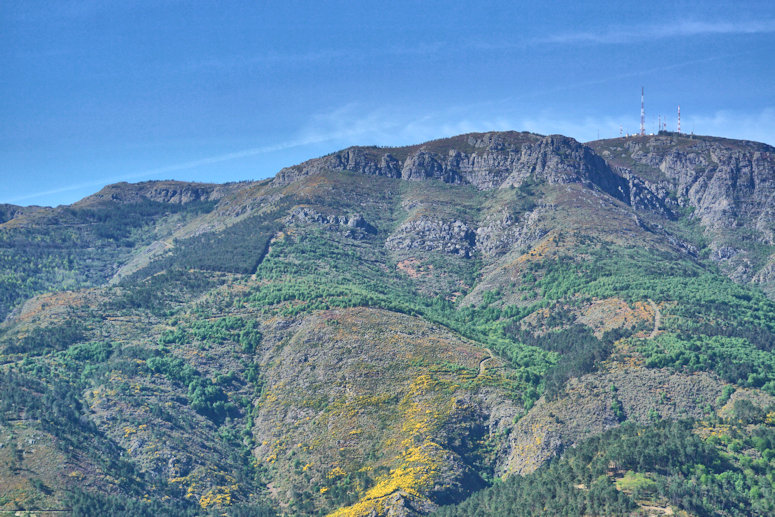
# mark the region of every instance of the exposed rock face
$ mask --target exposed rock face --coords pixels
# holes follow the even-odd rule
[[[685,212],[691,211],[691,218],[700,223],[709,239],[710,256],[728,276],[736,281],[761,283],[765,290],[772,292],[772,275],[768,272],[766,247],[775,245],[775,148],[761,143],[663,133],[653,137],[600,141],[591,144],[615,169],[618,173],[630,181],[630,202],[634,207],[672,218],[682,206]]]
[[[352,148],[281,170],[272,182],[282,186],[303,177],[328,171],[347,171],[413,181],[436,180],[451,184],[469,184],[480,190],[519,187],[527,180],[556,185],[575,183],[600,191],[637,210],[666,219],[676,219],[680,211],[689,207],[711,238],[714,257],[729,276],[737,281],[763,281],[773,275],[757,272],[766,265],[746,248],[737,257],[725,256],[732,232],[743,229],[764,245],[775,246],[775,149],[764,144],[671,134],[594,142],[588,145],[560,135],[542,136],[528,133],[501,132],[465,135],[404,148]],[[537,218],[504,215],[490,218],[477,224],[451,220],[445,221],[422,218],[400,227],[388,240],[387,248],[435,250],[467,257],[478,251],[487,256],[540,239],[542,235],[536,224]]]
[[[310,160],[299,165],[282,169],[276,176],[274,181],[281,184],[289,183],[301,177],[317,174],[329,170],[341,171],[346,170],[357,172],[364,174],[397,178],[402,177],[402,164],[388,152],[382,153],[375,149],[354,147],[316,159]]]
[[[646,180],[634,174],[630,170],[623,168],[615,168],[616,172],[628,180],[629,204],[637,209],[645,210],[655,212],[664,217],[673,218],[673,210],[679,206],[670,195],[670,191],[663,185]]]
[[[620,200],[628,201],[628,182],[613,172],[607,164],[588,147],[571,138],[558,135],[544,136],[510,132],[463,135],[466,139],[450,139],[451,145],[441,148],[438,142],[391,151],[375,148],[352,148],[281,170],[274,180],[283,185],[297,178],[330,170],[343,170],[410,180],[435,179],[454,184],[471,184],[482,190],[519,185],[530,176],[553,183],[581,182],[596,186]],[[395,156],[405,156],[402,160]]]
[[[497,133],[471,134],[409,147],[388,149],[376,148],[351,148],[281,170],[275,178],[276,183],[285,184],[298,178],[330,170],[347,170],[359,173],[411,180],[438,179],[451,183],[468,183],[483,189],[498,187],[508,174],[523,144],[539,140],[540,136],[528,133],[504,132]]]
[[[446,253],[463,256],[467,258],[472,255],[476,241],[476,232],[463,221],[445,221],[422,217],[405,223],[401,226],[387,239],[385,246],[392,251],[418,249],[426,251],[440,251]]]
[[[724,229],[733,228],[746,219],[754,222],[754,228],[766,230],[766,238],[772,243],[773,214],[772,209],[775,193],[775,157],[772,149],[768,152],[756,151],[752,153],[703,142],[685,151],[676,150],[665,156],[659,167],[675,184],[678,198],[696,208],[696,214],[708,229]]]
[[[623,178],[615,174],[604,160],[595,154],[593,150],[570,138],[558,135],[551,135],[532,145],[524,146],[519,159],[511,173],[502,186],[519,186],[530,176],[555,184],[576,183],[583,183],[591,187],[596,186],[610,195],[625,202],[629,200],[628,184]]]
[[[546,212],[547,208],[543,206],[524,214],[517,219],[509,213],[498,217],[487,218],[476,230],[476,249],[485,256],[496,256],[504,254],[514,249],[520,249],[537,242],[547,234],[547,230],[539,226],[540,217]]]
[[[775,294],[775,276],[775,256],[771,256],[768,263],[760,270],[756,274],[752,279],[752,281],[762,285],[771,297]]]
[[[196,201],[211,201],[218,200],[231,191],[234,184],[217,185],[213,184],[203,184],[172,181],[152,181],[134,184],[120,183],[107,186],[97,193],[80,201],[75,205],[87,205],[91,203],[102,201],[110,201],[124,203],[136,203],[145,200],[164,203],[177,204],[185,204]]]
[[[328,170],[343,170],[410,180],[435,179],[454,184],[471,184],[482,190],[521,185],[528,177],[556,184],[578,182],[597,188],[634,207],[670,217],[679,206],[691,206],[704,226],[711,230],[732,229],[744,224],[756,230],[763,242],[775,245],[775,149],[763,144],[702,138],[693,140],[675,135],[663,135],[642,139],[631,139],[622,144],[632,162],[639,167],[651,168],[661,176],[657,179],[644,177],[629,167],[620,167],[607,149],[600,156],[590,147],[560,135],[541,136],[532,134],[507,132],[465,135],[444,141],[437,141],[413,147],[391,149],[369,148],[352,148],[281,170],[274,181],[283,184],[298,178]],[[598,150],[604,144],[596,143]]]
[[[342,226],[353,230],[357,229],[367,233],[375,233],[376,229],[366,221],[361,214],[337,215],[326,215],[310,207],[302,206],[292,210],[288,217],[289,222],[312,223],[326,225]]]
[[[775,149],[765,144],[704,137],[696,138],[673,134],[663,134],[649,139],[631,139],[618,147],[614,140],[595,144],[596,149],[614,163],[618,160],[616,150],[622,150],[633,163],[617,169],[619,173],[644,186],[658,199],[667,206],[689,206],[695,209],[694,214],[708,230],[726,230],[746,225],[758,231],[762,240],[772,245],[775,216]],[[657,182],[640,178],[633,173],[632,168],[643,169],[646,174],[650,170],[660,177]]]

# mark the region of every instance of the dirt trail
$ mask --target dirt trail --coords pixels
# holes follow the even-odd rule
[[[669,505],[665,507],[655,506],[641,505],[640,508],[647,511],[652,512],[656,512],[648,515],[654,515],[655,513],[667,515],[673,515],[674,513],[672,509]]]
[[[649,339],[654,339],[659,331],[659,329],[661,322],[661,313],[658,307],[653,300],[650,299],[648,300],[655,313],[654,322],[654,328],[649,337]]]
[[[479,364],[479,370],[478,374],[476,378],[482,376],[485,370],[485,363],[489,361],[494,359],[494,356],[492,351],[488,348],[484,349],[488,352],[489,356],[485,358],[482,359]]]

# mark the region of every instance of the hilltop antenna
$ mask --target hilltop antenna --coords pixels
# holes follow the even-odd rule
[[[658,117],[658,134],[661,130],[662,126],[661,118],[661,114],[659,114]]]
[[[677,125],[677,133],[680,134],[681,132],[681,120],[680,105],[678,105],[677,116],[678,116]]]
[[[642,86],[641,105],[641,115],[640,130],[640,134],[641,136],[645,136],[645,119],[644,98],[644,89]]]
[[[619,135],[620,139],[623,135],[623,127],[620,123],[620,128]]]

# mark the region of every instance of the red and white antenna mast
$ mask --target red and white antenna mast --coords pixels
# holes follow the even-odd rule
[[[659,114],[658,117],[658,129],[657,133],[659,133],[661,130],[662,125],[661,120],[661,114]]]
[[[678,110],[677,117],[678,115],[677,126],[677,131],[680,135],[681,131],[681,120],[680,109],[680,105],[678,105]]]
[[[644,89],[642,86],[641,105],[641,114],[640,131],[640,135],[643,136],[645,135],[645,119],[644,98]]]

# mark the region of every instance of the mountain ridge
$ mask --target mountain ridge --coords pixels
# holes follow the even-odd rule
[[[748,514],[768,514],[767,462],[745,467],[769,455],[770,412],[775,411],[775,308],[766,271],[775,250],[768,240],[772,153],[766,145],[669,134],[581,143],[566,137],[509,132],[463,135],[399,149],[354,148],[306,162],[264,181],[217,185],[167,181],[112,185],[72,206],[36,210],[0,224],[0,307],[5,320],[0,327],[0,491],[3,510],[65,504],[74,509],[114,505],[117,514],[224,512],[354,515],[420,515],[457,504],[501,479],[542,479],[546,468],[561,468],[567,453],[625,424],[657,433],[699,433],[705,445],[730,457],[718,476],[736,476],[749,492],[742,504]],[[696,483],[709,464],[683,474],[646,462],[630,477],[614,468],[602,477],[587,509],[610,496],[630,510],[639,504],[695,511],[681,496],[645,492],[640,500],[624,487],[636,475],[657,482]],[[708,427],[729,433],[708,442]],[[582,478],[561,488],[569,499]],[[687,418],[690,431],[666,423]],[[749,275],[736,274],[747,259]],[[734,497],[722,489],[719,502]]]
[[[728,232],[747,223],[738,219],[756,217],[752,228],[758,240],[769,245],[773,244],[775,185],[771,172],[775,164],[775,148],[763,143],[663,132],[658,135],[601,140],[583,144],[562,135],[541,136],[530,133],[502,132],[498,133],[473,133],[400,148],[353,147],[281,170],[272,181],[282,184],[306,175],[328,170],[346,170],[410,180],[434,178],[449,183],[469,183],[482,190],[518,186],[529,177],[545,178],[549,182],[587,182],[626,204],[673,219],[677,210],[694,209],[703,226],[716,233],[711,243],[716,261],[725,263],[725,270],[734,278],[764,284],[767,292],[773,292],[775,256],[755,257],[731,244]],[[468,152],[457,151],[454,146],[462,143]],[[554,161],[546,157],[559,154],[564,156]],[[418,163],[425,176],[414,171]],[[611,155],[614,148],[620,151],[619,157]],[[746,178],[739,178],[736,171],[742,171]],[[563,163],[568,152],[571,158],[568,163]],[[675,149],[665,154],[665,148]]]

